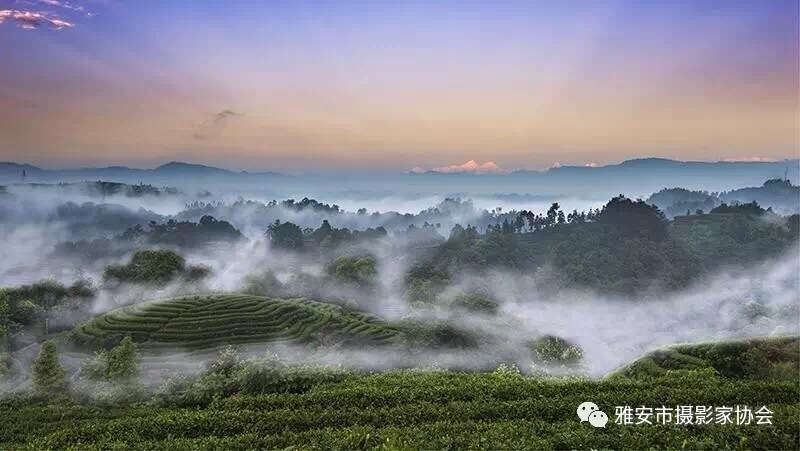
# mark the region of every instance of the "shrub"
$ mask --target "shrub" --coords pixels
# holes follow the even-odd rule
[[[138,375],[138,368],[137,364],[138,356],[137,347],[130,336],[126,336],[121,343],[106,354],[107,358],[107,365],[106,376],[109,380],[124,381],[130,381]]]
[[[268,296],[280,296],[283,291],[281,282],[280,282],[272,271],[268,271],[261,274],[249,274],[244,277],[244,285],[242,292],[255,295]]]
[[[107,381],[129,383],[134,381],[138,374],[138,354],[137,347],[130,336],[125,336],[118,345],[108,351],[103,350],[86,359],[81,366],[80,375],[83,378],[95,381]]]
[[[12,320],[21,324],[25,324],[27,325],[33,323],[42,311],[42,308],[37,305],[30,299],[26,299],[18,302],[16,305],[13,313],[11,316]]]
[[[579,346],[575,345],[560,337],[547,335],[540,338],[532,343],[533,350],[538,361],[549,364],[557,364],[572,365],[580,363],[583,357],[583,351]]]
[[[101,350],[83,361],[81,367],[79,374],[81,378],[97,381],[105,380],[107,372],[108,363],[107,362],[108,357],[107,355],[107,351]]]
[[[520,379],[523,377],[521,372],[519,368],[515,364],[511,363],[501,363],[493,372],[494,375],[500,378],[505,379]]]
[[[243,363],[237,372],[238,392],[246,394],[256,394],[273,392],[283,381],[286,375],[287,367],[275,354],[269,353],[260,358],[249,359]]]
[[[185,278],[189,281],[198,281],[210,276],[212,272],[210,267],[206,265],[190,265],[186,271]]]
[[[222,349],[218,354],[216,358],[208,367],[208,373],[213,374],[220,374],[230,376],[236,369],[239,365],[241,358],[235,347],[229,345]]]
[[[76,402],[83,404],[89,404],[101,406],[123,406],[146,400],[148,397],[148,393],[143,385],[134,383],[127,383],[121,384],[103,380],[78,380],[73,387],[73,394],[72,399]]]
[[[487,296],[479,293],[464,293],[456,296],[453,301],[453,305],[470,311],[491,314],[495,314],[498,309],[498,304]]]

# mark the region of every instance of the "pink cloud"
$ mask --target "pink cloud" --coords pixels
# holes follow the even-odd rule
[[[496,163],[489,161],[483,163],[479,163],[474,160],[470,160],[460,165],[452,165],[440,167],[432,169],[433,172],[446,173],[463,173],[461,172],[470,173],[483,174],[490,173],[503,173],[508,172],[497,165]],[[413,172],[424,172],[423,168],[417,167],[411,170]]]
[[[30,30],[39,28],[44,25],[56,30],[75,27],[73,23],[50,16],[46,13],[20,10],[0,10],[0,24],[7,21],[16,23],[21,28]]]

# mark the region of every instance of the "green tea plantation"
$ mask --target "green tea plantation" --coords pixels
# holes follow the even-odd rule
[[[3,426],[0,430],[0,449],[248,449],[261,448],[356,449],[373,448],[498,449],[677,448],[688,449],[796,449],[800,440],[800,385],[797,380],[735,380],[712,377],[700,371],[648,381],[564,381],[528,379],[512,371],[477,374],[408,371],[368,375],[353,375],[339,381],[318,384],[303,392],[220,398],[202,407],[182,408],[156,402],[120,407],[104,407],[70,404],[44,405],[7,401],[0,408]],[[736,406],[767,407],[772,413],[771,424],[615,424],[615,406],[673,407],[680,405]],[[610,421],[604,429],[579,421],[575,410],[580,403],[591,400],[608,413]]]

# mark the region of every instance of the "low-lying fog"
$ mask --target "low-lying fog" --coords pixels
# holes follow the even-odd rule
[[[800,321],[800,265],[796,247],[780,258],[745,269],[722,268],[684,291],[667,294],[652,293],[641,299],[619,299],[586,291],[549,290],[547,269],[532,273],[493,272],[486,276],[460,275],[454,288],[480,286],[500,303],[499,317],[489,317],[458,310],[413,310],[403,299],[403,280],[415,257],[405,247],[387,239],[368,249],[377,261],[380,286],[367,309],[390,320],[413,315],[443,317],[486,332],[501,349],[484,348],[467,352],[440,352],[433,355],[390,353],[380,350],[284,352],[293,359],[367,368],[406,366],[415,358],[443,366],[480,366],[482,359],[493,359],[497,352],[513,355],[528,339],[543,335],[558,335],[583,347],[588,374],[597,377],[655,347],[672,343],[775,334],[797,334]],[[209,265],[213,273],[201,290],[220,292],[240,291],[248,274],[272,271],[280,280],[301,272],[318,275],[324,270],[318,260],[273,250],[263,241],[264,230],[275,219],[295,222],[304,227],[317,227],[325,218],[335,227],[362,228],[384,226],[391,234],[406,229],[409,224],[430,219],[441,223],[437,233],[445,237],[455,223],[485,226],[497,220],[493,213],[527,209],[543,214],[554,201],[567,211],[601,207],[603,200],[575,198],[541,198],[533,196],[475,196],[467,203],[426,216],[417,214],[440,204],[446,196],[322,197],[319,201],[337,205],[349,213],[331,216],[328,212],[263,208],[270,199],[253,196],[254,205],[230,208],[236,198],[188,195],[131,197],[113,196],[100,199],[80,193],[11,187],[6,197],[0,196],[0,286],[13,286],[49,277],[68,284],[79,278],[90,278],[97,284],[106,265],[126,261],[131,254],[89,262],[52,257],[53,248],[60,242],[114,236],[133,224],[177,218],[198,219],[189,203],[223,201],[212,209],[217,219],[230,221],[250,239],[239,244],[183,253],[189,263]],[[170,286],[157,291],[140,288],[112,294],[101,289],[88,310],[95,315],[121,305],[180,294],[186,287]],[[772,315],[752,318],[745,314],[746,304],[758,300]],[[106,221],[107,214],[121,216],[123,221]],[[394,211],[402,214],[394,217],[372,215]],[[419,216],[402,219],[406,213]]]

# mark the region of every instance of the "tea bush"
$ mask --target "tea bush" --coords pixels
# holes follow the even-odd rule
[[[471,374],[442,371],[398,371],[379,374],[347,374],[337,379],[321,380],[301,391],[217,397],[189,408],[154,403],[102,408],[93,405],[0,403],[4,426],[0,431],[0,449],[30,448],[127,449],[228,449],[296,447],[314,449],[417,448],[546,449],[583,448],[795,449],[800,438],[800,383],[796,380],[773,381],[729,380],[700,372],[673,377],[670,373],[650,381],[571,381],[541,380],[503,371]],[[773,412],[772,425],[620,425],[614,423],[614,406],[673,406],[686,404],[720,406],[746,405],[756,408],[766,404]],[[611,421],[604,430],[578,421],[576,406],[591,399],[609,414]]]

